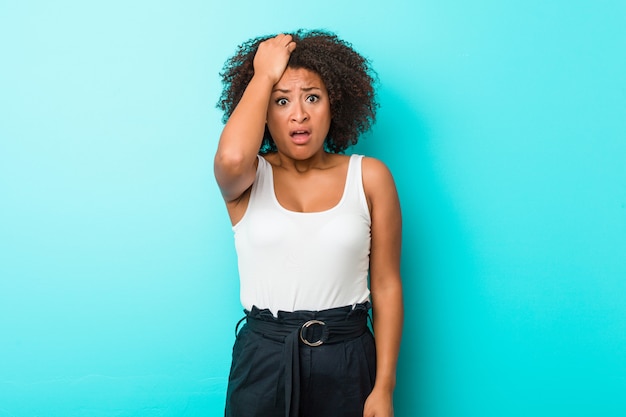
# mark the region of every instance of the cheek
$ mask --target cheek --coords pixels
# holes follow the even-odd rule
[[[268,111],[267,115],[266,116],[266,123],[267,127],[271,130],[275,130],[278,125],[278,120],[279,120],[275,112]]]
[[[329,121],[332,119],[332,114],[331,109],[329,105],[326,105],[322,112],[324,117]]]
[[[332,115],[330,111],[330,109],[328,109],[328,110],[322,113],[320,118],[322,119],[327,126],[325,126],[329,128],[332,122]]]
[[[280,136],[281,128],[281,124],[274,118],[268,115],[266,125],[267,130],[274,139],[278,136]]]

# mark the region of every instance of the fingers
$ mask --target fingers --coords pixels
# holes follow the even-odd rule
[[[280,78],[286,67],[291,53],[295,50],[296,45],[291,35],[280,34],[261,42],[254,59],[254,63],[255,73],[267,75],[272,81],[277,82]]]
[[[293,39],[292,35],[286,34],[280,34],[272,38],[267,41],[274,41],[279,45],[285,47],[289,52],[290,54],[296,48],[296,44],[293,40]]]

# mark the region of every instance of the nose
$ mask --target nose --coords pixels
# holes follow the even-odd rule
[[[307,120],[308,120],[309,116],[307,112],[302,103],[297,103],[292,107],[293,111],[291,115],[291,119],[296,122],[301,123]]]

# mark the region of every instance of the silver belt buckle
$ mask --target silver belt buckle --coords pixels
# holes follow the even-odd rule
[[[300,340],[305,344],[311,347],[316,347],[321,345],[324,343],[322,339],[321,338],[317,341],[313,342],[311,342],[304,338],[303,331],[313,325],[317,325],[324,326],[326,325],[325,322],[318,320],[309,320],[301,326],[299,333]]]

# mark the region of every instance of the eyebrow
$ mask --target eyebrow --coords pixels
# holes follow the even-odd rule
[[[284,89],[276,88],[272,90],[272,93],[277,92],[279,92],[285,94],[292,92],[288,89]],[[300,89],[303,90],[301,91],[308,92],[314,90],[320,90],[321,92],[321,88],[317,87],[308,87]]]

